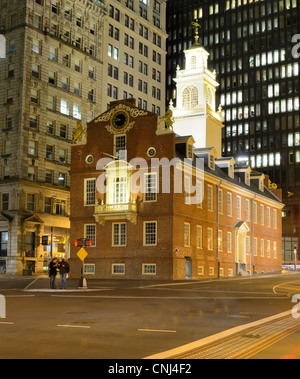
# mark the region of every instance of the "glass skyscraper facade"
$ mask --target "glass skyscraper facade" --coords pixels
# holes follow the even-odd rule
[[[286,205],[283,212],[283,259],[285,263],[294,262],[294,245],[299,252],[300,230],[300,163],[299,60],[296,41],[300,40],[297,36],[299,32],[299,0],[180,0],[168,0],[167,7],[168,54],[167,59],[167,103],[172,99],[176,105],[174,79],[176,75],[177,65],[184,67],[184,50],[189,48],[194,42],[195,30],[191,23],[196,20],[201,26],[199,30],[199,43],[210,53],[209,66],[216,69],[219,86],[217,93],[218,102],[221,106],[224,126],[222,152],[223,156],[233,156],[237,162],[247,160],[254,170],[265,172],[270,178],[271,184],[276,184],[283,192],[283,201]]]

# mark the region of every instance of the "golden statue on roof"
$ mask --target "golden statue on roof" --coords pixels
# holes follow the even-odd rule
[[[201,26],[198,21],[198,19],[197,19],[191,23],[192,25],[195,29],[195,44],[198,45],[199,43],[199,28],[201,28]]]

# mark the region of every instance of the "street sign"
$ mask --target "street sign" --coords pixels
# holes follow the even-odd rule
[[[81,261],[85,261],[84,260],[88,255],[88,254],[84,248],[82,248],[78,251],[77,255],[78,257]]]

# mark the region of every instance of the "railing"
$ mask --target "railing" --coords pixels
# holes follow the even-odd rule
[[[122,204],[99,204],[95,206],[95,213],[94,215],[95,219],[99,224],[104,225],[106,220],[119,220],[124,219],[136,224],[138,212],[137,211],[137,203],[133,202]]]
[[[96,213],[111,213],[130,212],[137,212],[137,207],[135,203],[127,203],[125,204],[100,204],[96,205],[96,210],[95,208]]]

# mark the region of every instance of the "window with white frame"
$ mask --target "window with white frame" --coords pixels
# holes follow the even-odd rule
[[[218,210],[219,214],[223,214],[223,191],[222,189],[218,189]]]
[[[196,185],[196,200],[197,206],[198,208],[202,208],[203,196],[203,182],[199,180],[197,180]]]
[[[257,223],[257,203],[253,203],[253,222],[256,223]]]
[[[157,243],[157,221],[148,221],[144,222],[144,246],[155,246]]]
[[[92,240],[92,247],[95,247],[96,245],[96,225],[94,224],[85,224],[84,227],[84,238],[86,238],[88,240]]]
[[[127,224],[125,223],[113,223],[112,226],[112,246],[126,246],[127,234]]]
[[[127,177],[114,177],[113,182],[113,204],[126,204],[127,202]]]
[[[224,231],[220,230],[218,232],[218,245],[219,251],[223,251],[223,232]]]
[[[232,215],[232,193],[228,193],[227,196],[227,216],[231,217]]]
[[[122,160],[126,160],[126,148],[127,150],[126,143],[126,135],[116,135],[114,138],[114,155],[116,158],[117,159]]]
[[[213,211],[213,187],[210,185],[208,185],[207,188],[207,203],[208,211]]]
[[[273,209],[273,228],[276,229],[277,229],[277,213],[276,209]]]
[[[202,249],[203,247],[203,231],[202,226],[197,225],[196,238],[196,246],[198,249]]]
[[[246,221],[250,221],[250,200],[248,199],[246,199]]]
[[[184,223],[184,246],[189,247],[190,247],[190,223]]]
[[[94,178],[90,179],[85,179],[84,182],[84,205],[87,206],[91,206],[96,204],[96,179]]]
[[[277,243],[275,240],[273,243],[273,258],[275,258],[276,260],[277,256]]]
[[[157,183],[157,173],[146,173],[145,176],[145,201],[148,202],[153,201],[157,201],[157,194],[158,190]]]
[[[271,258],[271,241],[269,240],[267,240],[267,258]]]
[[[145,275],[156,275],[156,264],[150,263],[144,263],[146,264],[142,264],[142,274]]]
[[[254,236],[253,243],[253,255],[256,256],[257,256],[258,251],[257,247],[258,248],[257,242],[257,238],[255,237]]]
[[[232,234],[231,232],[227,232],[227,253],[232,253]]]
[[[271,227],[271,212],[270,207],[267,207],[267,226],[270,227]]]
[[[245,238],[246,248],[246,254],[249,255],[250,253],[250,236],[246,236]]]
[[[87,275],[95,275],[95,264],[84,264],[84,274]]]
[[[237,196],[237,218],[240,219],[241,219],[241,197],[239,196]]]
[[[112,264],[112,274],[115,275],[124,275],[125,273],[125,264]]]
[[[211,228],[207,228],[207,246],[208,250],[213,250],[213,229]]]
[[[191,196],[190,198],[191,190],[191,178],[187,176],[184,176],[184,194],[185,204],[189,205],[190,203],[191,205]]]
[[[261,239],[261,247],[260,245],[261,249],[260,247],[261,257],[264,257],[264,239]]]
[[[264,205],[260,205],[260,224],[263,225],[264,225]]]

